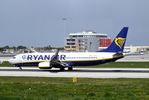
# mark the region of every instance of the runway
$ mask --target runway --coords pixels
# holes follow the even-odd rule
[[[66,71],[68,70],[61,72],[60,73],[59,69],[42,70],[37,68],[27,67],[23,67],[23,70],[18,69],[20,68],[14,67],[0,67],[0,76],[7,76],[24,77],[71,77],[88,78],[149,78],[149,68],[74,68],[74,70],[72,71]]]

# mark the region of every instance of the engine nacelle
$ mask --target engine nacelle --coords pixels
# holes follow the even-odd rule
[[[53,67],[50,67],[50,62],[40,62],[38,65],[39,68],[42,69],[51,69]]]

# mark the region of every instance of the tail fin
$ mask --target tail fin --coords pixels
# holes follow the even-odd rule
[[[100,52],[113,52],[122,53],[123,51],[126,40],[128,29],[128,27],[124,27],[119,33],[116,37],[115,39],[114,37],[114,39],[110,46],[106,49],[99,51]]]

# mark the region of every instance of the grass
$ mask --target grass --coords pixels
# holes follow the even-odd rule
[[[91,67],[91,68],[149,68],[149,62],[111,62],[111,63],[101,64],[101,65],[96,65],[96,66],[84,66],[84,67],[88,67],[88,68]],[[81,67],[79,66],[79,67]],[[82,67],[83,67],[83,66]]]
[[[149,79],[89,79],[79,78],[77,83],[72,83],[72,79],[70,78],[45,78],[29,77],[0,77],[0,100],[149,100]]]
[[[0,63],[0,67],[11,67],[15,65],[10,64],[8,61],[4,61],[1,65]]]

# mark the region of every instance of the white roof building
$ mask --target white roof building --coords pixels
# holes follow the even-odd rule
[[[72,51],[97,51],[99,46],[100,46],[100,38],[107,38],[107,34],[103,34],[94,32],[80,32],[78,33],[68,33],[70,34],[66,37],[65,42],[65,50]]]

